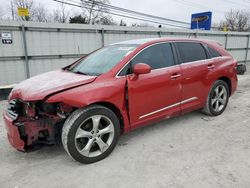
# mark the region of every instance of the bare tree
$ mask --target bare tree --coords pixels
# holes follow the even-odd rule
[[[83,9],[83,13],[86,14],[87,18],[88,18],[87,21],[88,24],[93,24],[103,22],[100,20],[107,20],[107,14],[105,17],[105,13],[109,14],[109,9],[102,5],[105,4],[109,5],[111,0],[81,0],[81,2]],[[110,16],[109,17],[110,19]]]
[[[55,11],[54,9],[53,16],[53,21],[61,23],[63,23],[67,22],[67,21],[69,17],[69,12],[66,8],[66,6],[64,2],[65,1],[62,1],[59,6]]]
[[[118,25],[123,26],[127,26],[126,22],[121,19],[120,22],[120,24]]]
[[[46,9],[44,5],[40,4],[34,8],[34,16],[33,20],[39,22],[48,22],[50,21],[50,17],[51,17],[48,10]]]
[[[0,8],[0,19],[2,19],[5,13],[2,8],[1,6]]]
[[[117,24],[113,19],[111,16],[107,15],[100,18],[101,19],[96,20],[96,23],[102,25],[117,25]]]
[[[69,18],[69,23],[75,23],[82,24],[86,24],[86,22],[87,18],[82,16],[81,14],[77,14],[79,15],[75,15]]]
[[[231,10],[225,14],[225,20],[220,22],[217,26],[219,30],[223,30],[224,27],[227,27],[227,30],[232,31],[250,31],[250,14],[248,11],[244,10]]]
[[[31,21],[34,15],[34,11],[35,13],[34,8],[35,8],[34,5],[34,1],[32,0],[12,0],[14,11],[15,9],[15,15],[16,15],[15,17],[25,21]],[[19,8],[27,8],[29,12],[29,16],[23,16],[19,17],[17,14],[18,7]]]

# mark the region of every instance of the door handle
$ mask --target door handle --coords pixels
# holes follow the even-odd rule
[[[172,74],[171,77],[172,80],[175,79],[179,78],[181,75],[182,74],[176,73]]]
[[[214,64],[210,64],[207,66],[209,71],[210,70],[211,70],[215,68],[215,65]]]

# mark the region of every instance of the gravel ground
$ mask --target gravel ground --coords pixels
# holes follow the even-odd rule
[[[215,117],[209,117],[204,115],[197,111],[137,130],[121,137],[119,141],[118,145],[109,157],[99,162],[88,165],[84,165],[74,161],[68,156],[61,145],[57,145],[43,148],[39,150],[27,153],[19,152],[12,148],[8,143],[2,118],[0,118],[0,188],[43,188],[82,187],[107,187],[111,188],[122,187],[164,187],[217,188],[230,187],[249,188],[250,182],[250,74],[239,77],[239,87],[236,93],[230,98],[229,105],[226,110],[221,116]],[[0,103],[0,115],[6,105],[6,100]]]

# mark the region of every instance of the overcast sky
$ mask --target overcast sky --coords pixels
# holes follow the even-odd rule
[[[250,10],[250,0],[240,0],[236,1],[232,0],[199,0],[201,1],[193,0],[111,0],[111,5],[118,6],[120,7],[137,11],[162,17],[167,18],[189,22],[190,22],[190,18],[192,13],[207,11],[213,11],[213,20],[212,18],[213,23],[218,22],[224,18],[224,14],[231,9],[241,9]],[[34,0],[37,4],[41,3],[51,10],[55,9],[58,3],[51,0]],[[4,10],[5,12],[10,13],[10,0],[0,0],[0,10]],[[132,23],[140,22],[135,20],[130,20],[126,18],[122,18],[127,22]],[[81,11],[77,8],[68,7],[73,12]],[[115,17],[115,20],[119,21],[120,17],[119,18]]]

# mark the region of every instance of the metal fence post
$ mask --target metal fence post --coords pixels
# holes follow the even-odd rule
[[[228,39],[228,33],[224,36],[226,36],[225,41],[225,49],[227,49]]]
[[[195,38],[198,38],[198,29],[194,34]]]
[[[250,35],[247,35],[247,44],[245,57],[244,62],[246,65],[248,58],[248,52],[250,39]]]
[[[23,45],[25,60],[25,66],[26,74],[26,78],[29,78],[30,76],[29,62],[28,59],[27,43],[26,38],[26,29],[24,25],[21,26],[21,27],[23,39]]]
[[[103,48],[104,46],[104,28],[102,28],[101,33],[102,45]]]
[[[156,32],[158,33],[158,37],[161,38],[161,33],[162,35],[161,31]]]

